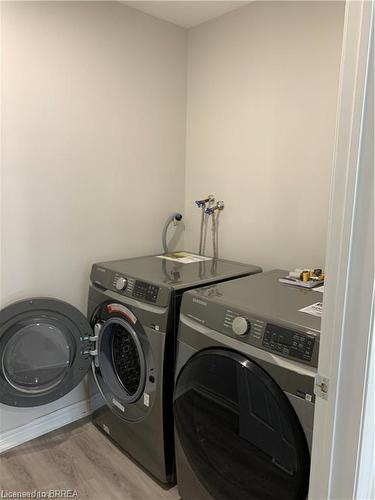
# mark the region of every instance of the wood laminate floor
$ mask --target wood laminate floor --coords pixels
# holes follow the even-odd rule
[[[84,420],[75,423],[36,439],[7,452],[0,456],[0,490],[11,491],[29,491],[40,490],[44,491],[66,489],[78,490],[79,498],[94,500],[175,500],[179,498],[177,488],[163,488],[134,463],[109,440],[88,420]]]

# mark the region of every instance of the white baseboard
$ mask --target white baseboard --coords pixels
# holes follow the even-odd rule
[[[78,402],[36,419],[20,427],[4,432],[0,437],[0,454],[12,448],[50,432],[89,415],[101,404],[101,396],[96,394],[93,398]]]

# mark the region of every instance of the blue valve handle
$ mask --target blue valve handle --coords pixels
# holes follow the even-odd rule
[[[209,207],[205,209],[205,214],[208,215],[212,215],[214,211],[214,208]]]
[[[204,207],[206,203],[209,200],[196,200],[195,203],[196,204],[198,208],[200,208]]]

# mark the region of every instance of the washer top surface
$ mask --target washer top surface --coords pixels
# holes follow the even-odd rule
[[[257,266],[220,259],[214,259],[205,261],[186,264],[167,260],[152,254],[152,256],[134,258],[98,263],[95,267],[101,267],[116,273],[139,280],[154,284],[161,287],[171,288],[175,290],[182,290],[197,286],[214,282],[261,272],[261,268]]]
[[[260,319],[277,324],[292,327],[296,326],[304,330],[313,330],[320,333],[321,323],[321,318],[299,311],[303,308],[323,300],[323,294],[312,289],[304,289],[280,283],[279,278],[287,276],[288,271],[282,270],[274,270],[244,277],[232,281],[198,289],[186,293],[227,308],[232,308],[235,313],[258,317]],[[206,324],[210,323],[209,317]]]

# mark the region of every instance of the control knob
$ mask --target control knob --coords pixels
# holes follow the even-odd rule
[[[127,279],[123,277],[118,277],[115,283],[115,288],[119,291],[123,291],[126,289],[127,285]]]
[[[249,321],[245,318],[240,316],[238,316],[233,320],[232,325],[232,329],[235,334],[239,336],[240,336],[244,335],[250,331],[251,325]]]

